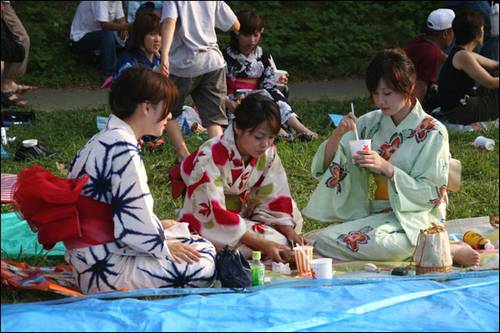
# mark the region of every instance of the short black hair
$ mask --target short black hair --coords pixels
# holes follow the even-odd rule
[[[464,45],[472,41],[476,38],[481,34],[481,29],[484,25],[484,19],[482,15],[478,12],[467,10],[459,11],[453,21],[452,26],[454,33],[455,37],[455,41],[457,45]]]
[[[395,91],[413,100],[415,96],[416,72],[413,62],[409,59],[404,50],[400,48],[396,48],[394,49],[385,49],[377,53],[368,66],[365,79],[367,88],[371,95],[376,91],[381,79]]]
[[[234,121],[238,128],[242,130],[251,129],[252,131],[264,122],[268,123],[274,134],[278,134],[281,126],[281,118],[278,105],[271,99],[258,93],[254,93],[244,98],[240,105],[236,108]]]
[[[158,121],[164,120],[177,103],[178,93],[176,86],[170,79],[150,69],[143,66],[138,66],[127,70],[113,83],[109,95],[109,102],[112,113],[122,120],[126,119],[133,115],[136,109],[138,104],[148,101],[152,104],[157,104],[164,100],[165,108]]]
[[[260,16],[251,11],[242,11],[237,14],[238,21],[240,22],[240,29],[238,33],[245,36],[250,35],[256,32],[261,32],[264,27],[264,19]],[[231,30],[230,39],[230,45],[233,50],[239,51],[239,45],[238,38],[235,32]]]

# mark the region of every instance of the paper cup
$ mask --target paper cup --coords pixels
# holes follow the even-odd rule
[[[313,247],[311,246],[302,246],[302,252],[298,246],[293,249],[296,262],[297,269],[299,273],[303,275],[310,274],[311,271],[309,263],[313,258]],[[304,257],[304,253],[306,254],[309,260],[309,261],[305,258]]]
[[[349,141],[349,145],[352,158],[353,158],[358,155],[357,152],[360,151],[367,150],[371,150],[371,139],[366,139],[362,140],[353,140]]]
[[[493,151],[494,150],[495,142],[494,140],[487,138],[483,136],[478,136],[474,141],[473,145],[477,148],[485,149],[489,151]]]
[[[33,147],[37,145],[38,144],[38,140],[36,139],[30,139],[22,141],[23,146],[27,148]]]
[[[311,266],[315,273],[317,279],[330,279],[333,277],[332,266],[332,259],[330,258],[320,258],[318,259],[313,259],[311,262]]]

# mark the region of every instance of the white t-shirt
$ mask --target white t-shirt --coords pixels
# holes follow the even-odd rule
[[[89,32],[102,30],[100,22],[110,22],[124,17],[124,13],[121,1],[81,1],[77,9],[71,26],[70,39],[73,41],[78,41]]]
[[[170,69],[171,74],[182,77],[195,77],[224,67],[225,63],[221,52],[218,47],[215,27],[227,32],[236,21],[237,17],[228,5],[222,1],[165,1],[163,5],[161,21],[167,18],[176,19],[176,28],[169,55]]]

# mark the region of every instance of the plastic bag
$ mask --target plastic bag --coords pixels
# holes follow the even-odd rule
[[[252,286],[251,279],[251,270],[248,262],[238,250],[232,249],[227,245],[216,255],[216,266],[218,279],[221,281],[221,286],[228,288],[243,288]]]

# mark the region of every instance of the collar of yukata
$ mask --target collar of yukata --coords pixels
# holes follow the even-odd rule
[[[239,61],[239,62],[243,62],[247,60],[248,59],[257,59],[261,57],[263,53],[261,46],[257,46],[255,50],[253,52],[252,51],[248,57],[246,56],[242,53],[236,50],[233,50],[230,46],[227,50],[228,55],[233,58]]]
[[[107,123],[106,128],[106,129],[110,130],[115,129],[124,129],[128,135],[129,134],[131,137],[131,142],[137,141],[135,138],[135,134],[132,128],[124,121],[119,118],[115,115],[111,114]]]
[[[233,128],[234,124],[232,124],[227,127],[220,139],[222,144],[228,149],[229,153],[229,158],[236,166],[251,165],[255,164],[258,159],[252,157],[246,164],[241,155],[236,145],[234,129]]]

